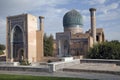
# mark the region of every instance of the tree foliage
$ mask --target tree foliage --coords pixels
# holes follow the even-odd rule
[[[4,54],[4,53],[1,49],[0,51],[0,55]]]
[[[53,35],[47,36],[45,33],[44,36],[44,56],[52,56],[53,54]]]
[[[5,45],[1,44],[0,45],[0,50],[5,50]]]
[[[88,58],[97,59],[120,59],[120,42],[115,40],[114,41],[106,42],[102,42],[104,43],[94,45],[92,49],[91,47],[88,53],[88,57],[87,55]]]
[[[5,45],[1,44],[0,45],[0,55],[4,54],[3,50],[5,50]]]

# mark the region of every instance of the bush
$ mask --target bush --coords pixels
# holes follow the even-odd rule
[[[88,58],[97,59],[120,59],[120,42],[118,41],[109,41],[111,42],[106,42],[99,44],[94,45],[92,49],[91,47],[90,49],[87,56]]]
[[[0,45],[0,55],[4,54],[3,50],[5,50],[5,46],[1,44]]]
[[[29,61],[22,60],[21,62],[20,60],[20,65],[30,65]]]
[[[50,63],[53,61],[49,60],[46,62]]]
[[[5,50],[5,45],[1,44],[0,45],[0,50]]]
[[[3,50],[0,50],[0,55],[3,55],[4,54]]]

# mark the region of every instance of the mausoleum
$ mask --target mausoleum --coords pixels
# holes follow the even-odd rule
[[[84,33],[83,30],[83,26],[84,26],[83,22],[83,18],[81,14],[76,10],[74,9],[66,13],[63,18],[63,24],[64,32],[60,32],[56,33],[56,40],[57,50],[57,54],[59,57],[70,56],[79,56],[81,55],[84,56],[88,55],[86,54],[90,47],[94,46],[92,45],[94,44],[103,42],[105,40],[104,36],[104,32],[102,28],[96,28],[96,18],[95,14],[96,10],[95,8],[91,8],[89,9],[90,11],[91,27],[89,30]]]

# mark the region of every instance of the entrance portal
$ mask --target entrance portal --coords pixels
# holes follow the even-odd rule
[[[12,37],[11,41],[12,39],[11,43],[12,41],[11,45],[12,43],[11,47],[12,45],[11,50],[12,48],[12,53],[11,57],[13,57],[14,61],[17,61],[22,60],[23,53],[24,51],[23,52],[24,46],[23,33],[23,31],[20,26],[15,26],[14,28],[13,26],[12,32],[12,36],[10,37]],[[20,50],[20,51],[19,52],[19,50]],[[18,56],[19,56],[19,57],[18,58]]]
[[[19,62],[23,61],[24,59],[24,50],[22,49],[21,48],[18,52],[18,58]]]

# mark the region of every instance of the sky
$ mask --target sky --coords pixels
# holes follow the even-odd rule
[[[119,40],[120,42],[120,0],[0,0],[0,42],[1,44],[5,44],[6,42],[6,17],[8,16],[12,16],[25,13],[28,13],[38,17],[39,16],[43,16],[45,17],[44,22],[44,32],[48,34],[53,34],[55,37],[56,32],[63,32],[63,17],[65,13],[73,9],[75,9],[80,12],[81,15],[83,16],[84,24],[83,28],[84,32],[90,29],[90,15],[89,8],[95,8],[97,9],[96,14],[96,27],[99,28],[103,28],[105,33],[105,39],[110,41],[111,40]]]

